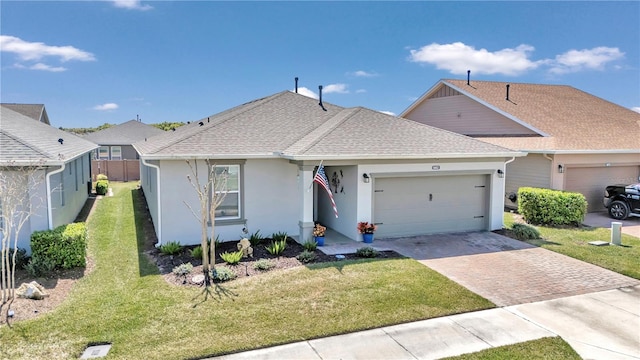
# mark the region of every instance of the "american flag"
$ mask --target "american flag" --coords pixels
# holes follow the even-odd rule
[[[324,169],[323,165],[321,164],[318,169],[315,176],[313,181],[317,183],[323,187],[326,191],[332,204],[334,212],[336,218],[338,218],[338,213],[336,205],[333,197],[332,192],[329,186],[329,182]]]

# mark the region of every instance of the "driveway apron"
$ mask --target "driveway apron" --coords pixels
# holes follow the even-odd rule
[[[404,238],[375,240],[376,247],[394,250],[403,255],[413,258],[463,286],[500,306],[507,306],[560,298],[569,296],[640,285],[640,281],[548,250],[490,232],[472,232],[468,233],[428,235]]]

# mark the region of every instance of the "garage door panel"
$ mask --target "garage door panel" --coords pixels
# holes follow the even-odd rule
[[[640,174],[640,166],[615,166],[613,167],[569,167],[566,171],[565,189],[568,191],[578,192],[584,195],[588,203],[588,212],[605,210],[602,201],[604,190],[607,185],[618,184],[628,184],[637,182]]]
[[[378,236],[401,236],[432,233],[477,230],[486,229],[486,220],[488,189],[486,175],[463,175],[459,176],[414,177],[406,178],[387,178],[377,179],[375,184],[376,188],[374,195],[374,222],[378,224]]]

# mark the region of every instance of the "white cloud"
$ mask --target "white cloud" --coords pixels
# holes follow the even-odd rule
[[[632,107],[631,110],[636,112],[640,113],[640,107]]]
[[[76,48],[72,46],[55,46],[47,45],[41,42],[28,42],[14,36],[0,35],[0,51],[5,52],[16,53],[23,61],[38,61],[45,57],[57,57],[60,61],[64,62],[72,60],[83,61],[94,61],[95,57],[93,54]]]
[[[456,42],[449,44],[440,44],[434,43],[424,46],[418,50],[411,49],[409,60],[414,62],[431,64],[435,65],[439,69],[448,70],[450,73],[458,75],[466,74],[467,70],[471,70],[474,74],[492,74],[517,75],[538,67],[539,63],[529,59],[529,55],[534,49],[534,47],[524,44],[518,46],[514,49],[508,48],[492,52],[482,48],[478,50],[473,47],[460,42]]]
[[[37,63],[33,65],[28,68],[32,70],[37,70],[53,72],[62,72],[68,70],[64,67],[53,67],[49,65],[41,63]]]
[[[347,74],[349,75],[357,77],[374,77],[378,76],[378,74],[374,72],[369,72],[361,70],[357,70],[359,71],[352,72]]]
[[[557,74],[570,73],[585,70],[598,70],[603,69],[606,63],[623,58],[625,54],[617,48],[603,47],[596,47],[591,49],[574,50],[574,49],[568,51],[562,54],[556,56],[554,60],[549,60],[548,62],[551,66],[550,72]]]
[[[93,107],[94,110],[103,111],[109,111],[113,110],[118,109],[119,106],[115,103],[107,103],[100,105],[95,105],[97,106]]]
[[[342,93],[340,94],[349,93],[347,89],[348,85],[340,83],[336,84],[331,84],[324,87],[323,88],[323,92],[327,94],[332,93]]]
[[[112,0],[113,3],[115,7],[128,9],[145,11],[153,9],[153,7],[149,5],[143,5],[140,0]]]
[[[320,98],[319,97],[318,95],[309,89],[305,87],[299,87],[298,89],[298,93],[305,96],[316,99]]]
[[[357,93],[365,93],[368,91],[365,89],[358,89],[354,92]]]
[[[381,113],[387,114],[388,115],[395,116],[397,115],[393,112],[389,111],[378,111]]]

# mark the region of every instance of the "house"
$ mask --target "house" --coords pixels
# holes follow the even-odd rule
[[[3,176],[25,176],[22,167],[41,167],[33,176],[41,180],[37,186],[30,189],[28,206],[32,215],[19,233],[18,247],[30,250],[30,236],[33,231],[51,229],[61,225],[73,222],[86,202],[91,186],[90,177],[90,154],[97,146],[91,142],[74,135],[55,128],[45,123],[35,121],[30,117],[15,111],[3,104],[0,108],[0,171]],[[0,199],[6,199],[7,193],[0,195]],[[2,213],[2,204],[0,204],[0,213]],[[4,218],[1,225],[5,224]]]
[[[150,137],[163,133],[164,131],[153,126],[145,124],[136,120],[131,120],[121,124],[85,135],[84,138],[100,145],[99,149],[96,151],[92,161],[92,175],[103,174],[108,176],[110,180],[121,181],[140,180],[139,168],[139,156],[132,144]]]
[[[266,235],[283,231],[303,242],[310,239],[315,220],[352,240],[361,240],[355,226],[360,220],[378,223],[377,237],[392,237],[431,233],[500,229],[503,223],[504,163],[524,154],[457,134],[360,107],[344,108],[286,90],[267,97],[255,100],[134,144],[141,157],[141,183],[160,244],[177,241],[187,245],[200,242],[200,225],[186,204],[198,209],[197,195],[186,178],[191,172],[186,160],[198,159],[203,183],[207,172],[203,159],[211,159],[220,170],[229,173],[228,195],[216,215],[215,230],[221,240],[237,240],[243,235],[243,228]],[[314,173],[322,161],[339,214],[336,218],[327,194],[313,183]]]
[[[50,122],[47,113],[43,104],[29,104],[7,103],[2,103],[0,106],[7,108],[14,111],[31,118],[37,121],[50,125]]]
[[[509,207],[517,207],[517,192],[519,187],[528,186],[580,192],[586,196],[589,212],[605,210],[602,201],[605,186],[618,183],[628,184],[638,182],[640,174],[640,114],[577,89],[570,86],[480,81],[440,80],[399,116],[422,123],[476,138],[488,143],[529,153],[526,157],[520,157],[508,163],[506,169],[505,204]]]

